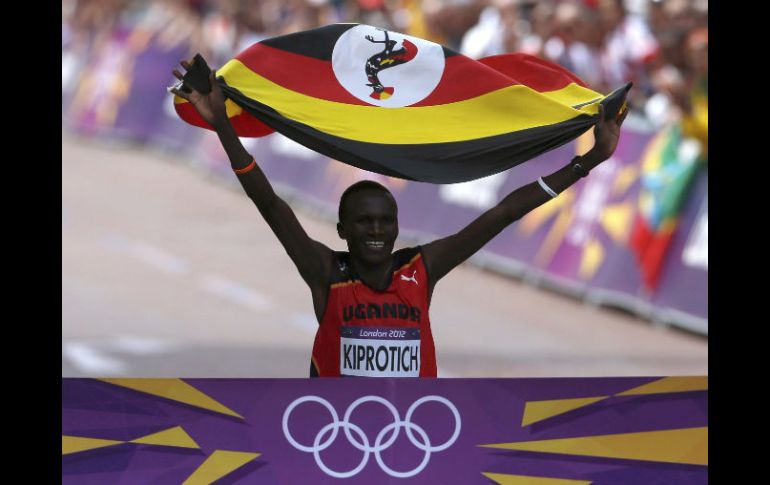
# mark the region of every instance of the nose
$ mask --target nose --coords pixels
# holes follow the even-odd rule
[[[381,235],[383,232],[382,227],[382,223],[377,220],[373,220],[371,224],[369,229],[371,230],[369,231],[371,235]]]

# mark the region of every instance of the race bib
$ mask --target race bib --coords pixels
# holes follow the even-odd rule
[[[342,376],[388,377],[418,377],[420,366],[420,330],[416,328],[370,327],[360,327],[342,326],[341,331],[340,354],[340,371]]]

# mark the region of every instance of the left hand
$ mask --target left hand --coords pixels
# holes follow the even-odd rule
[[[594,146],[591,150],[598,159],[603,161],[609,158],[614,152],[617,146],[620,135],[620,129],[629,111],[624,98],[618,111],[613,113],[608,113],[603,105],[599,104],[599,120],[594,128],[594,137],[595,141]]]

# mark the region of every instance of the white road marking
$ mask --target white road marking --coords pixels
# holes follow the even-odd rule
[[[185,261],[149,244],[139,241],[130,244],[129,249],[130,254],[140,260],[168,274],[181,275],[189,272],[189,266]]]
[[[182,345],[172,341],[128,335],[118,335],[105,344],[104,347],[117,351],[137,355],[145,355],[171,353],[177,351]]]
[[[62,345],[62,355],[68,359],[77,369],[86,374],[100,377],[111,375],[126,375],[129,369],[126,363],[118,359],[108,356],[89,345],[77,342],[64,342]]]
[[[133,241],[118,233],[111,233],[104,236],[101,241],[105,246],[129,255],[167,274],[182,275],[192,272],[189,263],[157,247],[142,241]],[[274,307],[269,297],[253,289],[220,275],[208,274],[198,278],[198,286],[208,292],[262,313]],[[133,344],[123,342],[124,346]],[[133,348],[138,348],[134,344]]]
[[[113,232],[109,232],[101,237],[99,241],[100,244],[114,250],[125,251],[128,245],[129,245],[129,241],[123,236],[119,234]]]
[[[259,292],[241,284],[219,275],[209,274],[198,279],[200,288],[225,299],[239,304],[252,309],[258,312],[264,312],[272,308],[272,304],[270,298]]]
[[[127,238],[120,234],[114,233],[108,233],[101,240],[102,244],[114,250],[123,252],[159,270],[164,273],[174,275],[182,275],[190,272],[190,266],[186,261],[144,241],[134,241]]]

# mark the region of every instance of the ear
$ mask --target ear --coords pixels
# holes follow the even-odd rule
[[[340,239],[346,240],[345,230],[344,232],[343,226],[341,222],[338,222],[336,228],[337,226],[337,232]]]

